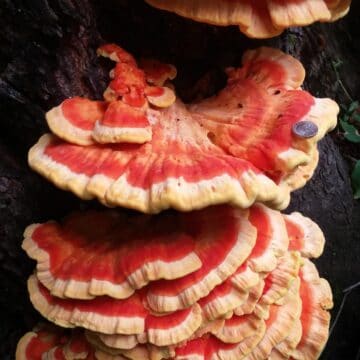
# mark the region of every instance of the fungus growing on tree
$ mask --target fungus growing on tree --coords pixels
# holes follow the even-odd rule
[[[256,281],[260,280],[256,273],[264,272],[269,272],[275,268],[277,264],[277,258],[286,252],[288,245],[288,241],[283,219],[279,212],[272,210],[261,205],[256,205],[249,209],[249,220],[251,228],[256,231],[256,239],[250,249],[246,242],[242,244],[242,249],[236,259],[232,261],[233,266],[231,271],[224,271],[220,251],[218,253],[204,252],[202,258],[206,265],[198,270],[180,279],[174,281],[168,280],[162,280],[149,285],[148,301],[151,308],[158,312],[162,312],[173,311],[190,305],[196,301],[205,297],[218,285],[225,281],[231,284],[224,285],[223,292],[226,287],[229,295],[235,291],[246,291],[249,286],[247,282],[248,278],[256,277]],[[216,257],[216,265],[211,261]],[[245,236],[249,230],[245,230]],[[240,285],[244,285],[243,289]]]
[[[37,360],[46,359],[51,360],[80,359],[93,360],[97,359],[94,355],[94,348],[89,344],[81,330],[76,330],[70,333],[64,329],[48,324],[40,324],[34,328],[34,330],[24,335],[19,341],[16,352],[16,360]]]
[[[306,259],[303,266],[300,271],[300,294],[302,301],[302,308],[300,320],[302,327],[302,334],[301,339],[295,350],[291,354],[291,359],[317,359],[320,355],[325,345],[328,338],[330,319],[330,315],[329,311],[333,306],[332,293],[329,284],[325,279],[321,278],[314,264]]]
[[[273,304],[281,298],[287,293],[293,282],[297,278],[302,261],[299,252],[287,252],[284,256],[280,258],[277,266],[265,279],[265,284],[262,295],[261,299],[261,303],[270,305]]]
[[[155,7],[165,10],[173,12],[181,16],[205,23],[224,26],[233,25],[238,25],[241,32],[252,38],[266,38],[273,37],[282,33],[284,29],[293,26],[303,26],[311,24],[317,21],[326,22],[334,21],[346,15],[349,10],[351,0],[301,0],[297,1],[285,0],[209,0],[205,1],[201,0],[146,0],[146,2]]]
[[[293,326],[286,338],[282,342],[278,344],[273,348],[269,357],[270,360],[284,360],[290,358],[291,354],[299,343],[301,339],[302,333],[302,328],[300,319],[295,321]]]
[[[216,331],[212,332],[217,338],[225,343],[239,343],[243,341],[248,337],[252,337],[257,334],[261,334],[264,335],[266,328],[265,321],[254,314],[250,314],[241,316],[234,315],[230,318],[225,320],[224,325]]]
[[[269,306],[268,315],[265,321],[266,329],[264,336],[261,340],[248,356],[244,359],[251,360],[268,359],[273,349],[284,341],[289,335],[297,321],[299,320],[301,312],[301,299],[299,293],[299,282],[298,279],[293,281],[291,287],[283,297],[281,302],[273,304]]]
[[[301,63],[278,50],[266,48],[245,52],[242,68],[228,70],[228,84],[217,95],[194,104],[184,105],[179,99],[173,104],[162,109],[147,104],[146,91],[142,93],[145,104],[139,105],[125,99],[125,95],[136,96],[128,89],[127,82],[135,80],[115,74],[116,88],[110,84],[109,88],[117,94],[118,98],[101,102],[77,98],[66,100],[58,107],[50,111],[47,117],[50,127],[55,135],[44,135],[30,151],[29,160],[31,167],[63,189],[70,190],[83,199],[97,198],[106,205],[127,207],[150,213],[156,213],[169,207],[187,211],[221,203],[229,203],[244,208],[251,206],[256,201],[265,202],[276,208],[283,208],[288,204],[290,192],[305,183],[311,175],[316,161],[316,143],[335,125],[338,106],[330,99],[315,99],[307,92],[300,89],[305,73]],[[117,144],[98,144],[96,130],[108,118],[115,122],[121,136],[115,135]],[[120,59],[117,65],[135,66],[133,60],[121,61],[122,51],[106,49],[105,54],[113,59]],[[302,122],[310,122],[312,126],[301,127],[301,131],[295,126]],[[131,83],[131,89],[142,87]],[[147,135],[140,140],[133,140],[144,135],[144,130]],[[143,83],[147,76],[142,71]]]
[[[89,299],[96,296],[107,295],[119,299],[129,297],[136,290],[155,280],[165,279],[169,280],[181,278],[186,282],[187,289],[191,288],[191,277],[193,277],[193,285],[203,288],[201,281],[213,284],[209,291],[227,274],[231,275],[250,253],[255,243],[256,231],[247,218],[246,212],[226,206],[209,208],[191,213],[173,213],[150,216],[140,214],[129,215],[124,212],[108,211],[91,211],[70,215],[61,223],[51,222],[30,225],[25,232],[23,246],[29,256],[37,261],[37,276],[54,296],[83,299]],[[205,280],[201,280],[200,273]]]
[[[324,237],[319,227],[299,213],[284,215],[275,209],[283,208],[289,203],[290,192],[304,185],[312,175],[318,160],[317,142],[335,126],[338,107],[331,99],[318,99],[300,88],[306,72],[298,61],[278,50],[264,47],[244,53],[241,68],[227,68],[227,85],[212,97],[188,105],[177,99],[170,83],[176,76],[176,67],[151,59],[136,61],[133,56],[112,43],[98,48],[98,54],[117,63],[110,73],[110,81],[101,101],[77,97],[65,100],[46,114],[52,134],[45,134],[29,152],[30,166],[62,189],[70,190],[83,199],[97,198],[106,206],[122,206],[155,215],[135,214],[123,210],[87,211],[71,214],[64,221],[30,225],[25,231],[23,248],[37,264],[35,273],[27,280],[31,303],[48,320],[71,330],[66,331],[47,325],[41,326],[19,341],[17,356],[22,360],[60,359],[121,360],[201,359],[206,360],[264,359],[317,357],[327,339],[331,293],[327,282],[319,277],[315,267],[307,258],[320,256],[324,246]],[[293,3],[268,0],[266,8],[252,2],[238,0],[231,5],[249,11],[242,14],[249,17],[245,32],[265,36],[281,30],[292,22],[328,20],[347,10],[344,1],[319,1],[317,5],[304,0]],[[226,6],[218,10],[230,13],[229,0],[224,0]],[[157,214],[168,207],[189,212],[170,211]],[[208,2],[218,7],[222,0]],[[317,8],[317,18],[309,16]],[[201,4],[189,0],[188,5]]]
[[[190,341],[184,345],[176,349],[177,359],[186,359],[197,354],[199,359],[239,359],[256,360],[267,359],[275,346],[285,340],[296,321],[299,319],[301,311],[301,302],[298,289],[295,285],[294,289],[287,294],[283,304],[279,305],[271,305],[269,311],[269,317],[264,321],[253,315],[246,315],[242,317],[235,316],[225,321],[224,327],[213,335],[208,335],[201,338]]]
[[[106,295],[120,299],[129,297],[138,289],[148,284],[146,295],[150,307],[156,312],[166,312],[181,309],[193,304],[199,299],[205,296],[218,285],[237,270],[250,254],[256,239],[256,230],[249,221],[247,212],[227,206],[213,207],[190,213],[178,213],[149,216],[143,215],[128,216],[110,211],[104,213],[98,212],[79,213],[69,216],[61,225],[53,222],[31,225],[25,232],[25,239],[23,245],[29,256],[37,260],[37,278],[56,296],[83,299],[90,299],[100,295]]]
[[[35,308],[50,321],[67,328],[79,327],[87,329],[85,339],[83,330],[67,333],[66,341],[58,342],[64,331],[45,328],[51,335],[42,337],[35,331],[19,342],[18,353],[32,352],[35,357],[22,355],[24,359],[35,360],[46,354],[69,354],[72,348],[91,359],[184,359],[191,354],[203,359],[207,356],[214,360],[218,357],[232,360],[241,356],[247,359],[262,359],[301,354],[305,351],[318,351],[325,340],[328,327],[328,313],[320,307],[330,307],[331,294],[325,280],[319,278],[314,265],[301,258],[300,252],[307,256],[320,255],[318,244],[323,245],[323,237],[320,229],[308,219],[297,213],[286,215],[258,204],[245,211],[228,206],[217,206],[189,213],[170,212],[159,215],[131,215],[113,210],[78,213],[69,216],[61,223],[52,222],[31,225],[27,229],[23,246],[31,257],[37,260],[37,271],[28,281],[30,298]],[[320,343],[313,344],[312,325],[321,322],[323,331]],[[295,331],[300,320],[302,331]]]
[[[47,319],[61,326],[71,328],[76,326],[103,333],[108,334],[136,335],[140,338],[145,338],[147,342],[160,346],[176,344],[181,342],[187,339],[198,329],[202,322],[200,307],[196,304],[186,309],[171,313],[165,314],[154,314],[147,309],[142,292],[138,292],[126,299],[119,300],[104,296],[89,300],[62,299],[52,296],[49,292],[37,279],[33,274],[28,281],[28,288],[30,295],[30,299],[34,307]]]
[[[145,70],[140,69],[132,56],[121,48],[113,44],[103,45],[98,50],[98,54],[117,62],[115,69],[110,72],[111,81],[104,94],[104,101],[92,101],[85,98],[75,97],[64,101],[58,106],[50,110],[46,115],[47,122],[51,130],[61,138],[75,144],[82,145],[90,145],[96,143],[143,143],[152,139],[152,129],[147,111],[150,107],[169,107],[175,100],[175,95],[169,87],[163,86],[167,79],[174,79],[176,75],[176,69],[171,65],[161,63],[157,61],[143,60]]]
[[[318,258],[322,254],[324,247],[325,243],[325,239],[323,234],[321,230],[317,224],[301,214],[297,212],[295,212],[289,215],[284,215],[287,231],[289,239],[289,250],[295,251],[299,251],[303,257],[308,258]]]
[[[308,260],[304,258],[304,264],[300,272],[300,276],[292,281],[292,285],[279,301],[269,306],[266,319],[259,318],[255,313],[239,316],[235,314],[198,335],[189,336],[185,341],[168,345],[163,344],[159,346],[143,341],[134,342],[132,346],[122,347],[115,342],[109,341],[109,335],[98,333],[87,332],[85,337],[83,330],[78,329],[70,331],[61,329],[54,326],[44,325],[25,335],[19,342],[17,352],[17,360],[39,360],[46,356],[50,359],[127,359],[142,360],[165,359],[182,360],[192,358],[214,360],[220,358],[226,360],[238,359],[257,360],[273,359],[316,359],[325,344],[329,325],[329,314],[327,310],[332,306],[331,292],[328,284],[325,280],[320,278],[314,265]],[[169,321],[168,314],[163,314],[163,320],[155,320],[166,324],[166,333],[170,324],[176,327],[173,321]],[[111,310],[103,308],[104,313],[115,309],[111,306]],[[58,313],[63,315],[69,308]],[[103,312],[98,307],[97,312]],[[80,316],[77,313],[73,319]],[[52,314],[57,312],[54,308]],[[65,301],[59,299],[55,301]]]

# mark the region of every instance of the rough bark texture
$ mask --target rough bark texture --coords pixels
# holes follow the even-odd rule
[[[340,78],[350,96],[356,99],[360,97],[359,28],[357,23],[360,6],[358,0],[347,18],[335,24],[314,25],[305,29],[293,29],[270,41],[252,41],[241,35],[235,27],[221,28],[196,23],[150,8],[141,1],[127,0],[0,0],[0,20],[2,29],[0,37],[0,276],[2,287],[0,302],[0,359],[13,359],[17,339],[38,320],[38,315],[32,309],[27,296],[26,277],[31,273],[34,264],[29,261],[21,250],[22,232],[27,224],[64,216],[69,210],[98,205],[79,201],[74,196],[56,189],[27,168],[26,159],[28,149],[46,129],[43,112],[69,96],[83,95],[99,99],[107,81],[108,63],[97,59],[95,49],[102,41],[115,41],[138,56],[150,55],[173,63],[180,69],[176,83],[182,99],[189,100],[214,93],[224,81],[223,67],[238,64],[244,49],[266,43],[284,49],[302,60],[307,70],[306,86],[314,95],[334,97],[342,105],[350,101],[340,84]],[[345,144],[335,132],[320,144],[321,161],[314,177],[305,188],[295,193],[289,210],[300,210],[318,222],[327,236],[327,245],[324,255],[318,262],[320,272],[330,280],[335,294],[334,318],[343,297],[342,290],[360,280],[360,205],[352,199],[348,165],[344,158],[360,151]],[[358,287],[349,296],[322,359],[359,359],[360,307],[360,292]],[[343,60],[343,65],[334,72],[333,61]]]

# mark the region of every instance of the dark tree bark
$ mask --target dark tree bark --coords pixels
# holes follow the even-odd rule
[[[219,28],[197,23],[153,9],[139,0],[0,0],[0,112],[0,277],[3,290],[0,299],[0,359],[13,359],[16,342],[22,334],[30,329],[39,318],[29,303],[26,288],[26,279],[35,265],[21,251],[22,233],[26,225],[54,218],[59,219],[71,210],[98,205],[94,202],[84,203],[70,194],[58,190],[30,170],[26,163],[27,151],[47,128],[44,119],[44,112],[67,97],[77,95],[100,99],[108,78],[108,62],[97,59],[95,49],[101,42],[115,41],[138,56],[153,56],[175,64],[179,71],[176,85],[181,97],[187,101],[213,94],[224,82],[223,67],[239,64],[242,53],[247,48],[265,44],[279,47],[301,59],[307,70],[306,87],[315,95],[335,98],[341,105],[360,97],[359,28],[357,23],[360,6],[356,1],[349,16],[335,24],[314,25],[304,29],[291,29],[276,39],[265,41],[255,41],[245,38],[235,27]],[[344,158],[360,157],[358,148],[350,147],[335,133],[320,144],[321,160],[315,175],[305,188],[294,193],[289,211],[302,211],[320,224],[327,237],[325,254],[317,261],[321,274],[331,281],[335,297],[334,316],[341,303],[344,289],[360,280],[360,207],[358,202],[353,201],[349,173],[349,164]],[[360,336],[360,291],[356,288],[348,297],[341,315],[323,355],[323,359],[355,359],[359,350]],[[343,65],[335,70],[334,62],[342,61]]]

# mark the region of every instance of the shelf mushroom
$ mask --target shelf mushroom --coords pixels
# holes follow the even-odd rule
[[[209,360],[300,358],[305,354],[316,357],[326,341],[329,322],[328,309],[332,306],[330,289],[325,279],[320,279],[315,267],[307,258],[320,256],[324,246],[324,238],[318,226],[298,213],[284,215],[270,207],[281,208],[287,205],[291,191],[304,185],[311,176],[318,160],[317,143],[335,124],[338,107],[332,100],[315,98],[301,88],[305,73],[299,61],[277,50],[264,47],[244,53],[242,67],[227,69],[228,84],[215,96],[190,104],[183,104],[176,96],[170,82],[176,75],[176,68],[149,58],[137,63],[133,56],[113,43],[99,47],[98,54],[116,62],[102,102],[78,97],[66,100],[46,114],[52,134],[44,135],[29,153],[29,165],[61,188],[70,190],[83,199],[97,198],[106,205],[133,208],[153,215],[137,214],[115,210],[78,212],[70,215],[63,221],[31,225],[25,230],[23,248],[37,264],[35,273],[28,280],[30,299],[36,309],[48,320],[71,330],[65,331],[45,324],[20,339],[17,352],[17,360],[65,359],[116,360],[204,359]],[[168,207],[189,212],[169,211],[157,214]],[[314,337],[314,330],[321,327],[321,336]]]
[[[30,299],[34,307],[47,319],[63,327],[69,328],[82,327],[105,334],[137,335],[135,336],[145,339],[145,341],[159,346],[176,344],[186,340],[191,337],[200,326],[202,322],[200,306],[196,304],[186,309],[166,314],[153,314],[145,305],[143,292],[137,292],[129,298],[122,300],[115,299],[105,296],[89,300],[60,299],[53,296],[48,291],[37,279],[33,274],[28,281],[28,288],[30,295]]]
[[[279,209],[286,207],[289,201],[290,192],[304,185],[311,176],[317,162],[317,142],[335,126],[338,107],[331,99],[316,99],[307,92],[300,89],[305,73],[301,64],[290,56],[272,48],[261,48],[246,52],[243,57],[243,67],[236,69],[228,69],[228,84],[217,95],[193,104],[183,104],[180,99],[165,104],[163,108],[152,105],[147,94],[147,83],[160,83],[174,77],[175,71],[170,65],[163,71],[159,71],[159,82],[153,74],[146,79],[146,73],[140,69],[130,55],[125,56],[122,48],[102,46],[100,53],[117,61],[117,65],[130,66],[141,80],[115,71],[103,102],[79,98],[68,99],[47,114],[47,120],[54,135],[45,134],[29,152],[30,166],[62,189],[70,190],[83,199],[97,198],[105,205],[126,207],[149,213],[157,213],[167,208],[188,211],[226,202],[246,209],[258,200]],[[98,137],[99,126],[110,136],[106,139]],[[132,101],[136,93],[141,99],[141,104]],[[111,133],[104,130],[105,124],[111,127]],[[116,99],[108,96],[109,92],[116,95]]]
[[[66,328],[80,327],[88,330],[75,330],[59,345],[57,334],[64,332],[55,329],[55,336],[42,337],[42,332],[30,333],[21,340],[18,347],[19,360],[39,360],[44,353],[51,359],[52,354],[68,351],[67,341],[83,344],[77,347],[85,360],[85,347],[91,359],[184,359],[195,351],[200,357],[207,353],[214,359],[221,354],[226,359],[242,358],[253,359],[262,358],[259,354],[279,356],[284,353],[311,351],[312,325],[321,322],[324,330],[318,349],[325,343],[329,318],[326,309],[331,306],[329,288],[325,280],[320,280],[315,268],[305,257],[319,256],[323,247],[324,238],[318,226],[297,212],[287,216],[258,204],[245,211],[229,206],[216,206],[189,213],[168,212],[157,215],[130,214],[113,210],[74,213],[60,223],[52,222],[31,225],[25,230],[23,246],[29,256],[37,261],[36,273],[28,280],[30,298],[35,308],[47,319]],[[303,332],[295,331],[294,327],[301,324]],[[32,352],[33,356],[24,355],[24,351]],[[324,296],[319,293],[319,285],[324,292]],[[300,312],[300,297],[304,306]],[[319,303],[325,311],[319,310]]]
[[[198,21],[215,25],[227,26],[228,25],[238,25],[241,32],[252,38],[269,38],[279,35],[285,29],[292,26],[303,26],[311,24],[317,21],[326,22],[334,21],[346,15],[349,9],[352,0],[301,0],[297,1],[281,0],[193,0],[145,0],[151,5],[160,9],[170,11],[182,16]]]
[[[141,348],[144,352],[144,359],[154,359],[149,354],[157,354],[157,359],[186,359],[196,356],[200,359],[248,359],[264,360],[269,359],[317,359],[325,343],[329,324],[329,314],[327,310],[332,306],[331,292],[328,283],[319,277],[314,265],[305,259],[305,263],[300,275],[293,283],[291,287],[279,302],[270,306],[267,317],[263,320],[254,314],[243,316],[233,316],[225,321],[223,325],[211,334],[207,333],[189,340],[185,343],[178,346],[167,348],[162,348],[138,346],[129,351],[116,350],[103,345],[100,347],[105,351],[114,353],[123,354],[131,359],[138,359],[131,355],[136,353],[136,349]],[[99,346],[99,342],[92,337],[92,343]],[[319,336],[316,335],[319,330]]]
[[[104,360],[107,355],[96,349],[88,342],[83,331],[79,329],[70,331],[48,324],[39,324],[30,332],[29,332],[22,337],[19,342],[16,351],[16,360],[40,360],[44,359],[51,360],[77,360],[81,359],[86,360]],[[116,360],[126,360],[125,358],[118,356]]]
[[[139,289],[148,284],[148,302],[155,312],[165,312],[180,309],[193,304],[200,298],[206,296],[210,291],[238,269],[250,254],[256,240],[256,230],[248,218],[248,212],[226,206],[207,208],[196,212],[153,215],[135,215],[131,217],[111,211],[79,213],[69,216],[62,225],[52,222],[31,225],[26,229],[23,247],[29,256],[37,261],[37,277],[55,296],[64,298],[89,299],[102,295],[106,295],[119,299],[126,299]],[[161,297],[162,292],[167,295]]]
[[[131,54],[114,44],[109,44],[99,47],[98,52],[99,56],[106,57],[116,62],[116,66],[110,73],[111,82],[104,93],[104,101],[91,101],[85,98],[76,97],[66,100],[60,105],[50,110],[46,116],[50,129],[60,137],[72,143],[82,145],[89,145],[95,143],[116,143],[120,142],[133,143],[143,143],[150,140],[152,135],[152,129],[146,111],[150,106],[161,107],[169,107],[175,100],[175,95],[169,87],[163,86],[168,79],[173,80],[176,76],[176,69],[171,65],[161,63],[152,59],[143,60],[143,69],[139,68]]]
[[[313,263],[306,259],[303,267],[300,272],[301,285],[300,286],[300,295],[302,299],[302,310],[300,319],[302,326],[302,335],[299,343],[296,348],[291,354],[291,359],[298,360],[306,358],[309,359],[317,359],[320,355],[327,341],[329,333],[330,317],[329,311],[333,306],[332,292],[328,282],[324,279],[320,277],[318,271]]]
[[[61,223],[51,222],[30,225],[25,231],[23,246],[29,257],[37,261],[37,278],[55,297],[87,300],[104,295],[119,299],[125,299],[132,295],[136,290],[147,286],[147,299],[150,307],[157,312],[168,312],[185,308],[206,297],[217,286],[228,282],[241,291],[245,291],[258,284],[262,276],[274,270],[282,263],[281,258],[286,257],[289,241],[284,218],[279,212],[258,204],[245,211],[229,206],[218,206],[188,213],[180,213],[176,212],[149,216],[140,214],[130,216],[124,212],[106,211],[91,211],[72,214]],[[300,223],[298,232],[302,232]]]
[[[82,330],[68,331],[52,326],[43,326],[26,335],[19,341],[16,359],[21,360],[41,360],[46,355],[48,359],[108,359],[112,360],[127,359],[139,360],[166,359],[183,360],[195,355],[200,359],[209,359],[214,360],[219,357],[230,360],[235,359],[299,359],[305,358],[316,359],[325,343],[329,324],[329,315],[327,311],[332,305],[330,288],[324,279],[320,279],[313,264],[306,260],[304,267],[300,276],[279,304],[274,304],[270,306],[268,317],[264,320],[259,318],[255,315],[247,315],[243,317],[234,316],[224,322],[222,327],[212,333],[207,333],[177,345],[158,347],[150,344],[138,345],[128,349],[116,349],[103,344],[99,338],[90,333],[85,336]],[[302,289],[299,290],[300,280]]]

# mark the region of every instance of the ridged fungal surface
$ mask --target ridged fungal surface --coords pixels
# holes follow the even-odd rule
[[[222,203],[229,203],[246,209],[256,201],[266,203],[275,208],[284,208],[288,204],[291,191],[304,185],[311,176],[317,163],[317,142],[335,126],[338,107],[331,99],[318,99],[300,88],[304,80],[305,72],[301,64],[290,56],[272,48],[264,48],[248,51],[244,54],[242,67],[227,69],[228,79],[227,85],[217,95],[193,104],[183,104],[180,99],[175,99],[161,107],[150,102],[147,88],[160,88],[149,84],[145,73],[130,55],[114,45],[107,45],[105,54],[117,62],[115,70],[111,72],[113,79],[104,95],[104,101],[95,101],[77,97],[66,100],[47,114],[48,123],[53,134],[44,134],[29,153],[29,165],[60,188],[71,191],[83,199],[97,198],[106,205],[127,207],[148,213],[157,213],[167,208],[188,211]],[[168,64],[169,68],[164,79],[172,79],[176,71]],[[127,70],[118,74],[116,68],[121,65],[128,66],[135,71]],[[172,92],[171,87],[163,86],[161,91]],[[109,137],[99,136],[100,127]],[[304,122],[311,122],[311,126],[299,126]]]
[[[351,0],[279,0],[172,0],[145,0],[151,5],[160,9],[170,11],[182,16],[198,21],[215,25],[227,26],[228,25],[235,25],[239,26],[240,31],[249,37],[254,38],[268,38],[276,36],[283,32],[286,28],[294,26],[305,26],[318,21],[323,22],[330,22],[335,21],[346,15],[350,8]]]
[[[215,96],[187,105],[178,99],[171,83],[177,73],[174,66],[151,59],[135,60],[133,56],[113,43],[98,48],[98,54],[116,62],[101,102],[79,97],[67,99],[46,114],[52,134],[45,134],[29,152],[29,162],[32,168],[63,189],[70,190],[83,199],[97,198],[107,206],[121,206],[143,212],[135,213],[124,209],[88,210],[71,214],[63,220],[30,225],[24,232],[23,250],[36,262],[35,273],[27,280],[31,303],[43,317],[57,325],[41,324],[19,341],[16,360],[141,360],[216,360],[317,359],[327,341],[332,303],[331,289],[326,280],[321,278],[310,259],[321,256],[325,241],[320,227],[299,213],[285,215],[276,210],[287,206],[292,191],[304,185],[312,175],[318,161],[317,142],[335,126],[338,107],[331,99],[318,99],[300,88],[306,72],[298,61],[278,50],[264,47],[244,53],[241,67],[227,69],[228,82]],[[256,1],[214,0],[209,2],[183,1],[181,6],[195,6],[199,15],[206,5],[235,19],[238,12],[229,10],[240,5],[248,22],[240,28],[249,35],[270,36],[292,24],[334,19],[345,12],[349,3],[342,1],[289,1],[281,0]],[[168,1],[175,6],[181,2]]]
[[[23,247],[37,263],[36,271],[28,281],[30,299],[37,310],[50,321],[65,328],[76,328],[66,331],[51,325],[43,325],[23,337],[18,344],[17,359],[116,359],[238,359],[316,359],[326,342],[330,317],[327,310],[332,306],[331,290],[326,280],[320,278],[315,267],[307,258],[320,256],[324,243],[322,232],[314,222],[298,213],[283,215],[262,205],[256,205],[247,210],[241,210],[228,206],[217,206],[190,213],[173,212],[150,216],[138,214],[130,215],[113,210],[76,213],[69,216],[61,223],[51,222],[31,225],[26,229]],[[180,272],[169,271],[173,266],[175,270],[184,269]]]

